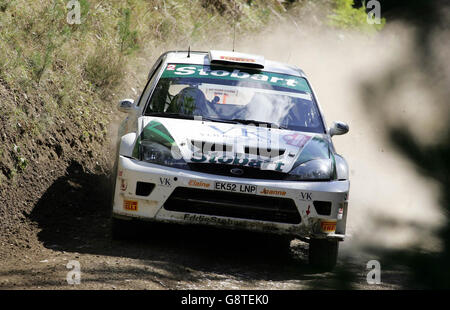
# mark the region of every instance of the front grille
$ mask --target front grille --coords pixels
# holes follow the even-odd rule
[[[258,168],[254,168],[250,167],[235,165],[220,164],[200,163],[189,163],[189,166],[192,171],[202,172],[205,173],[218,175],[235,177],[244,178],[261,179],[270,180],[284,180],[286,176],[286,173],[270,170],[262,170]],[[242,169],[244,174],[239,175],[235,175],[230,171],[235,168]]]
[[[178,187],[174,191],[164,205],[165,210],[199,214],[217,216],[222,216],[234,218],[258,220],[281,223],[298,224],[302,221],[293,199],[261,196],[249,194],[232,193],[228,192],[210,190],[206,190]]]

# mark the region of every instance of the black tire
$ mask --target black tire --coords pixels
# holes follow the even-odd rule
[[[284,237],[277,237],[279,238],[274,238],[274,243],[272,246],[275,251],[277,251],[278,254],[282,256],[289,256],[291,252],[290,247],[291,242],[292,238]]]
[[[110,176],[110,191],[111,189],[110,195],[110,199],[109,203],[112,213],[113,208],[115,192],[115,190],[117,179],[118,161],[119,156],[117,152],[116,158],[114,162],[114,164],[112,168],[112,172]]]
[[[260,249],[260,251],[269,257],[273,257],[284,258],[290,257],[291,250],[290,249],[290,243],[292,239],[287,237],[269,234],[264,234],[262,235],[256,236],[256,238],[249,237],[253,247]]]
[[[336,265],[338,256],[339,240],[315,239],[311,239],[309,243],[309,264],[314,268],[325,271],[329,271],[333,270]]]
[[[134,220],[124,220],[112,217],[111,229],[112,237],[115,240],[125,240],[133,238],[137,235],[137,226]]]

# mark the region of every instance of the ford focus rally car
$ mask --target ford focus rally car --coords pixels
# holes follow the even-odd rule
[[[138,101],[127,99],[119,102],[119,110],[129,115],[119,128],[118,153],[114,169],[115,181],[112,208],[114,238],[127,234],[132,219],[219,226],[229,228],[260,231],[309,241],[309,262],[317,267],[332,268],[336,263],[339,243],[345,236],[349,187],[348,168],[345,159],[336,153],[330,137],[346,133],[349,126],[339,121],[327,128],[315,94],[303,71],[295,67],[267,60],[263,56],[221,51],[200,52],[174,51],[162,54],[149,73],[148,81]]]

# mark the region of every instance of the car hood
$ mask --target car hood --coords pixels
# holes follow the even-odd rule
[[[193,163],[225,164],[257,168],[263,170],[272,170],[282,172],[288,172],[302,163],[314,159],[331,159],[330,143],[326,135],[240,124],[193,120],[144,116],[138,119],[139,133],[133,156],[137,155],[139,142],[141,140],[153,141],[177,150],[186,162]]]

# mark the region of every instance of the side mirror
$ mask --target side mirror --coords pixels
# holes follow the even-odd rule
[[[335,122],[334,122],[332,127],[329,130],[330,135],[332,136],[337,135],[341,135],[346,134],[349,130],[349,125],[343,122],[337,121]]]
[[[129,113],[132,109],[134,105],[134,100],[132,99],[125,99],[121,101],[120,100],[118,107],[119,111],[126,113]]]

